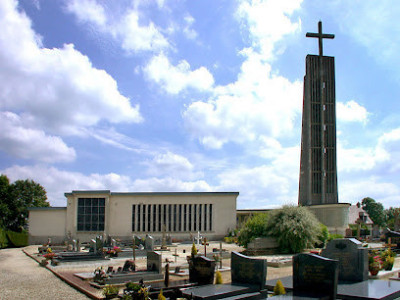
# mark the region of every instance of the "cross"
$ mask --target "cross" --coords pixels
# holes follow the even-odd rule
[[[335,37],[334,34],[323,34],[322,31],[322,23],[320,20],[318,23],[318,33],[312,33],[308,32],[306,33],[306,37],[309,37],[318,38],[319,42],[319,56],[323,57],[323,38],[332,39]]]

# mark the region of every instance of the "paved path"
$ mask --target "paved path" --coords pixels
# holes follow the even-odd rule
[[[34,300],[39,299],[90,299],[83,294],[79,292],[62,281],[48,270],[39,266],[38,263],[23,253],[21,248],[15,248],[11,249],[0,249],[0,300],[17,299],[30,299]]]

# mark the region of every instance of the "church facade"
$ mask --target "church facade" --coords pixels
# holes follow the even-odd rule
[[[101,191],[74,191],[65,194],[67,201],[67,207],[32,208],[29,212],[29,243],[33,244],[46,242],[49,237],[54,242],[61,242],[69,236],[83,242],[88,241],[98,235],[105,235],[121,239],[131,239],[133,234],[140,235],[150,234],[154,237],[161,237],[164,231],[174,239],[179,240],[189,240],[191,235],[197,235],[198,232],[210,239],[220,239],[236,227],[236,202],[239,192],[177,192],[123,193],[112,192],[108,190]]]

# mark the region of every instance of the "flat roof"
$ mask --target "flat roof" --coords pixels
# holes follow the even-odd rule
[[[28,210],[65,210],[68,208],[66,207],[29,207]]]
[[[235,195],[239,195],[239,192],[112,192],[109,190],[74,190],[70,193],[66,193],[64,194],[66,197],[78,194],[106,194],[111,195],[132,196],[155,195],[161,196],[182,195]]]

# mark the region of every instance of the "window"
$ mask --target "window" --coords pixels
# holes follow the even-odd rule
[[[153,205],[153,231],[156,231],[157,229],[157,213],[156,211],[157,205]]]
[[[202,231],[202,204],[199,204],[199,231]]]
[[[158,207],[158,231],[161,232],[162,230],[162,217],[161,208],[161,204],[159,204]]]
[[[188,216],[189,216],[188,224],[189,226],[188,230],[191,231],[192,231],[192,204],[189,204],[189,212]]]
[[[178,221],[178,231],[182,231],[182,206],[183,205],[179,204],[179,208]]]
[[[138,208],[138,224],[137,222],[138,226],[138,231],[141,231],[141,206],[139,203]]]
[[[195,231],[199,230],[197,228],[197,204],[194,204],[194,231]]]
[[[105,213],[105,198],[78,198],[77,231],[104,231]]]
[[[209,206],[209,230],[212,231],[212,210],[213,206],[211,203]]]
[[[135,222],[136,220],[135,215],[136,205],[133,205],[132,208],[132,230],[134,233],[135,229]]]

